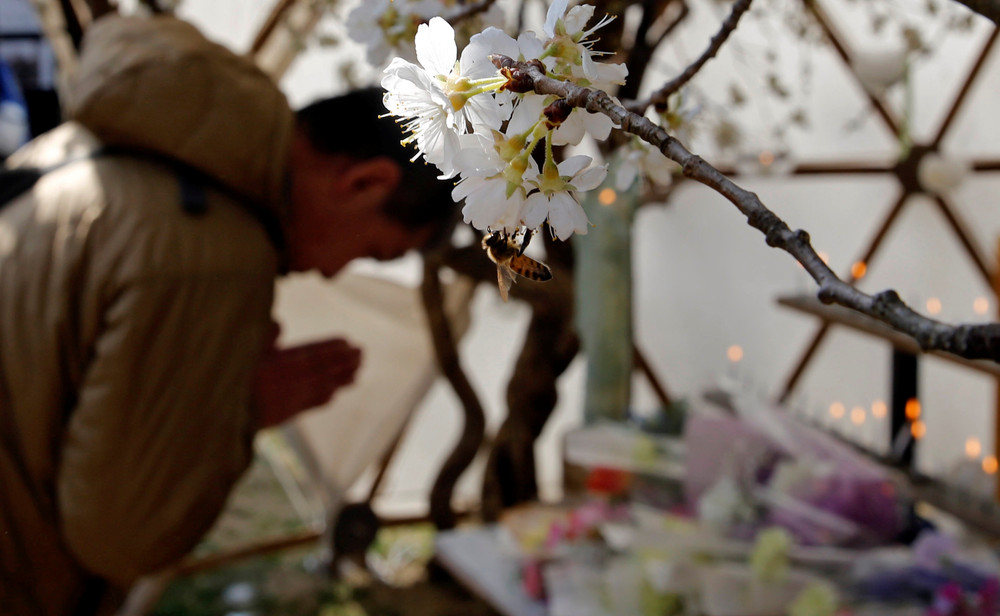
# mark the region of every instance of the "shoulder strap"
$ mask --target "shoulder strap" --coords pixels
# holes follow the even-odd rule
[[[31,189],[43,174],[42,170],[35,168],[0,169],[0,208],[12,201],[17,197]]]
[[[0,167],[0,209],[31,189],[43,175],[78,161],[92,158],[104,154],[100,149],[85,155],[69,158],[49,167],[44,168],[32,167],[10,168]]]
[[[280,221],[275,213],[235,194],[229,189],[203,173],[182,163],[157,154],[135,151],[116,147],[106,146],[82,156],[71,158],[46,168],[22,168],[8,169],[0,167],[0,210],[16,198],[31,189],[43,175],[77,161],[107,156],[130,156],[155,160],[172,168],[177,175],[180,191],[181,205],[185,212],[194,215],[203,214],[207,209],[206,186],[212,186],[243,204],[244,209],[257,219],[264,229],[270,240],[280,253],[284,252],[284,238]]]

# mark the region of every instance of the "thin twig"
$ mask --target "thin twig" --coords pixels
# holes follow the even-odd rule
[[[622,129],[657,147],[664,155],[680,165],[685,176],[701,182],[726,198],[746,217],[749,224],[764,234],[768,245],[784,250],[794,257],[818,284],[818,298],[825,303],[836,303],[875,318],[910,336],[925,350],[941,350],[970,359],[988,358],[1000,363],[1000,324],[980,324],[950,325],[927,318],[910,309],[892,289],[871,296],[840,279],[823,261],[811,246],[808,233],[802,230],[791,230],[786,223],[763,204],[756,194],[740,187],[700,157],[691,153],[661,127],[618,104],[605,92],[581,87],[545,76],[534,64],[516,62],[503,56],[494,56],[494,63],[513,71],[516,76],[526,78],[537,94],[561,96],[572,106],[607,115]]]
[[[648,66],[656,47],[648,41],[649,30],[671,3],[660,0],[642,0],[642,17],[635,31],[633,44],[627,55],[626,64],[630,78],[619,90],[617,94],[620,98],[627,99],[635,98]]]
[[[645,109],[652,105],[665,104],[671,94],[675,93],[694,77],[709,60],[715,57],[730,35],[736,28],[740,19],[750,7],[752,0],[736,0],[729,15],[722,24],[719,30],[712,38],[708,47],[696,61],[691,64],[679,75],[667,83],[643,102],[638,102],[630,106],[631,110],[639,114],[644,113]]]
[[[486,11],[495,3],[495,0],[483,0],[485,1],[469,5],[468,5],[460,11],[452,15],[448,16],[447,21],[453,26],[464,20]]]
[[[653,47],[658,48],[660,44],[674,32],[690,15],[690,9],[689,5],[685,0],[681,0],[681,8],[680,12],[677,16],[659,35]]]

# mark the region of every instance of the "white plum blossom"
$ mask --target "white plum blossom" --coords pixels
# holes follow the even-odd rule
[[[569,0],[555,0],[548,9],[543,31],[550,39],[564,34],[577,42],[585,41],[591,34],[614,19],[613,17],[607,16],[591,29],[584,32],[584,28],[593,16],[595,9],[594,5],[582,4],[569,8]]]
[[[382,31],[368,44],[388,44],[393,33],[406,28],[413,29],[415,63],[396,57],[383,72],[384,104],[392,115],[397,116],[407,134],[403,143],[416,143],[418,155],[440,168],[442,178],[459,178],[451,194],[456,201],[464,201],[463,216],[476,229],[514,234],[525,229],[534,230],[547,222],[554,237],[565,240],[575,233],[586,233],[590,224],[576,193],[596,188],[607,175],[607,166],[593,166],[591,158],[577,155],[557,164],[552,152],[553,145],[578,144],[586,134],[603,141],[615,125],[607,116],[558,106],[546,109],[560,99],[512,87],[510,70],[498,71],[490,56],[503,55],[518,61],[540,60],[549,75],[575,84],[607,90],[624,82],[627,71],[624,65],[596,62],[590,36],[612,18],[606,18],[587,29],[595,10],[592,5],[569,6],[569,0],[555,0],[547,14],[542,36],[526,31],[516,40],[494,26],[473,35],[459,57],[454,28],[438,16],[416,26],[416,12],[407,13],[419,4],[436,0],[390,0],[394,7],[381,0],[367,0],[368,6],[351,14],[357,19],[367,15]],[[544,164],[537,163],[532,154],[542,142],[545,146]]]
[[[471,82],[479,77],[496,77],[495,66],[483,71],[486,64],[481,58],[486,55],[485,45],[477,44],[476,37],[482,37],[488,43],[499,44],[500,38],[490,35],[498,31],[494,28],[488,29],[488,33],[476,35],[463,52],[461,61],[457,61],[457,49],[454,37],[454,30],[448,22],[436,16],[426,25],[422,24],[417,30],[415,44],[418,61],[433,78],[440,82],[439,86],[447,97],[451,105],[452,126],[461,134],[468,132],[468,123],[474,126],[480,125],[489,128],[499,128],[503,121],[497,100],[489,96],[474,96],[474,87]]]
[[[410,61],[417,61],[414,40],[418,26],[436,16],[448,17],[465,11],[467,7],[453,1],[431,0],[362,0],[346,16],[346,27],[348,36],[364,46],[368,62],[377,67],[383,66],[390,56],[401,57]],[[467,41],[473,34],[491,26],[502,26],[504,19],[503,9],[494,3],[487,10],[461,20],[457,34],[458,39]]]
[[[607,165],[591,166],[592,159],[584,154],[568,158],[556,166],[547,165],[537,179],[532,182],[538,190],[529,195],[524,208],[524,221],[527,228],[536,228],[547,221],[551,228],[554,236],[561,240],[568,239],[573,233],[586,234],[590,223],[576,196],[575,192],[592,190],[601,184],[607,175]]]
[[[628,190],[638,177],[646,177],[654,185],[665,187],[672,183],[675,166],[670,160],[655,148],[638,139],[633,139],[619,151],[621,155],[621,162],[616,171],[614,187],[620,192]]]
[[[417,142],[417,147],[427,161],[437,166],[442,174],[442,179],[453,177],[455,173],[451,160],[459,149],[458,133],[453,130],[454,119],[449,114],[451,103],[440,87],[424,70],[400,58],[395,58],[387,69],[381,83],[386,92],[383,103],[390,112],[407,120],[402,127],[410,133],[403,143]]]
[[[453,177],[456,173],[451,161],[459,147],[457,136],[468,132],[478,126],[490,129],[499,128],[504,120],[498,100],[489,96],[474,96],[475,88],[469,76],[462,74],[462,62],[457,61],[457,48],[452,27],[442,18],[436,16],[427,24],[421,24],[417,30],[415,41],[416,53],[420,66],[396,57],[385,70],[381,85],[385,88],[384,103],[391,114],[410,120],[403,125],[411,134],[405,142],[416,141],[426,160],[438,166],[444,178]],[[470,59],[467,63],[475,67],[483,64],[471,61],[478,49],[470,45],[463,54],[463,58],[469,53]]]
[[[595,53],[591,49],[593,41],[589,40],[590,35],[611,21],[613,17],[607,16],[589,30],[584,30],[594,13],[594,6],[585,4],[575,6],[567,11],[568,0],[557,0],[549,7],[543,31],[550,38],[545,43],[551,54],[560,59],[568,76],[585,79],[590,83],[582,84],[607,89],[611,85],[622,85],[627,77],[627,69],[623,64],[601,63],[593,62]]]
[[[603,141],[609,136],[611,129],[615,126],[612,120],[603,114],[593,113],[577,108],[553,132],[554,145],[578,145],[586,134],[590,134],[596,140]]]
[[[463,147],[453,160],[463,178],[452,192],[455,201],[465,200],[463,211],[464,221],[481,230],[504,230],[510,234],[525,224],[522,212],[526,197],[538,175],[537,165],[525,148],[538,122],[544,103],[543,97],[531,96],[522,101],[514,111],[506,128],[507,136],[495,130],[491,140],[479,135],[463,136]]]
[[[528,183],[538,176],[537,164],[529,157],[524,158],[525,167],[520,173],[520,181],[509,179],[510,173],[505,171],[511,168],[501,157],[497,149],[488,147],[463,149],[456,159],[461,161],[464,177],[453,190],[452,195],[456,202],[466,200],[462,210],[464,221],[479,230],[504,231],[511,234],[524,225],[523,209],[526,201]]]
[[[526,194],[523,187],[517,186],[513,192],[508,195],[509,184],[501,173],[488,177],[471,177],[463,179],[453,190],[452,195],[456,201],[466,200],[462,210],[464,221],[479,230],[503,231],[513,233],[525,224],[523,212],[526,201]]]
[[[608,16],[591,29],[584,30],[594,13],[593,5],[580,4],[568,10],[568,0],[557,0],[549,7],[543,32],[550,38],[544,43],[546,50],[543,55],[548,54],[556,58],[555,73],[589,87],[610,91],[614,86],[624,84],[628,69],[623,64],[601,63],[594,62],[589,36],[612,20]],[[615,125],[606,115],[591,113],[582,109],[574,109],[568,118],[557,128],[554,136],[556,145],[578,145],[587,132],[598,140],[606,139]]]
[[[414,37],[419,25],[440,11],[441,6],[439,0],[365,0],[351,10],[346,19],[347,32],[350,38],[366,46],[366,59],[374,66],[382,66],[390,54],[409,60],[415,60]]]

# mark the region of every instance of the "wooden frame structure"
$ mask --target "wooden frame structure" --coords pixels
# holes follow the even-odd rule
[[[894,176],[899,183],[900,191],[893,205],[857,261],[867,264],[875,257],[884,239],[913,195],[925,193],[919,183],[917,172],[921,159],[929,154],[938,152],[940,147],[1000,35],[1000,29],[995,27],[984,44],[935,136],[930,142],[913,145],[903,159],[889,165],[857,165],[848,163],[814,164],[799,165],[792,171],[794,175],[839,175],[880,174]],[[868,96],[869,102],[884,125],[893,134],[900,134],[900,125],[884,102],[864,87],[859,77],[851,68],[850,56],[842,38],[817,2],[805,2],[806,9],[812,13],[839,56]],[[985,282],[993,288],[994,276],[993,269],[972,236],[968,226],[948,199],[940,195],[933,195],[933,201]],[[786,401],[830,329],[829,323],[824,323],[819,327],[784,383],[778,400]],[[1000,171],[1000,159],[975,160],[971,167],[976,171]],[[853,283],[860,278],[849,271],[843,278]]]
[[[939,152],[970,92],[980,75],[1000,36],[1000,28],[994,26],[972,64],[932,139],[926,142],[912,144],[901,159],[892,164],[884,165],[837,163],[797,165],[791,173],[799,176],[878,174],[895,177],[899,186],[898,196],[856,262],[868,265],[878,252],[884,239],[914,195],[927,194],[919,182],[918,171],[920,163],[925,156]],[[856,315],[845,315],[797,298],[781,298],[778,303],[816,316],[821,322],[787,377],[778,396],[779,402],[786,402],[834,324],[847,325],[890,341],[894,347],[894,381],[899,381],[901,373],[906,373],[909,381],[903,388],[916,394],[916,368],[920,349],[909,339],[903,340],[893,331],[888,331],[879,324],[873,325]],[[948,197],[937,193],[929,196],[982,279],[993,291],[996,298],[1000,298],[1000,263],[991,266],[992,261],[977,244],[968,225]],[[866,94],[871,107],[889,132],[896,135],[900,134],[900,123],[882,99],[866,88],[855,70],[844,38],[819,3],[805,1],[804,6],[813,16],[845,66]],[[1000,457],[1000,377],[993,368],[981,362],[966,362],[962,364],[993,375],[997,378],[998,393],[994,419],[994,454]],[[896,395],[899,382],[894,382],[894,394],[893,423],[896,429],[906,425],[904,406],[907,400]],[[991,172],[1000,170],[1000,159],[989,158],[973,160],[970,168],[975,172]],[[864,275],[853,268],[843,277],[852,284]],[[905,455],[896,462],[908,467],[912,460],[912,442]],[[1000,501],[1000,477],[998,477],[996,495]]]

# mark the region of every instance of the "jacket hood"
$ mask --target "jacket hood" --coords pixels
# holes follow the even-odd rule
[[[283,204],[287,158],[294,128],[294,116],[285,97],[271,79],[250,60],[206,39],[194,26],[170,16],[130,17],[109,16],[94,23],[85,37],[77,73],[65,99],[66,114],[93,132],[105,144],[149,151],[174,159],[198,169],[236,193],[280,214]]]

